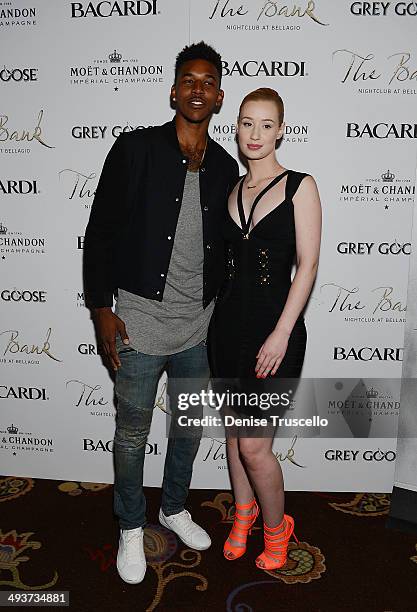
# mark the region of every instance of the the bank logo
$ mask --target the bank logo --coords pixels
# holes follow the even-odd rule
[[[92,205],[93,199],[96,192],[97,182],[97,176],[96,172],[84,172],[73,169],[67,168],[59,171],[59,179],[65,185],[65,194],[68,200],[77,202],[82,205],[85,210],[90,210]]]
[[[310,23],[321,26],[330,25],[324,19],[318,1],[311,0],[290,4],[273,0],[246,1],[238,0],[212,0],[208,3],[208,19],[219,24],[224,24],[226,31],[243,33],[247,36],[251,31],[274,32],[289,32],[300,31],[304,25]]]
[[[91,416],[100,417],[107,417],[114,418],[115,412],[113,403],[104,391],[101,384],[91,384],[81,380],[76,379],[72,379],[66,382],[66,388],[71,397],[74,407],[87,410]]]
[[[367,286],[333,281],[324,283],[319,288],[318,296],[314,301],[320,309],[327,313],[327,317],[338,320],[350,325],[367,326],[378,326],[388,324],[399,324],[404,325],[405,321],[406,305],[406,298],[392,285]],[[376,243],[362,243],[367,245],[365,250],[362,244],[348,243],[341,242],[338,246],[338,253],[357,253],[358,251],[370,253],[373,246],[378,253]],[[384,244],[384,253],[389,243],[379,243],[378,248],[380,253]]]
[[[334,51],[332,55],[333,62],[337,70],[337,80],[345,86],[360,94],[386,94],[417,95],[416,83],[417,79],[417,62],[409,51],[394,52],[387,56],[377,56],[372,52],[363,52],[349,48],[342,48]]]
[[[50,360],[54,362],[63,362],[58,357],[53,346],[51,337],[52,335],[52,328],[48,328],[45,335],[45,339],[40,339],[33,336],[29,339],[26,334],[22,334],[20,330],[16,329],[9,329],[0,331],[0,363],[7,365],[39,365],[41,360]]]
[[[54,148],[44,134],[43,118],[44,112],[41,108],[37,116],[37,119],[30,123],[30,128],[26,123],[25,127],[7,114],[0,115],[0,153],[15,154],[27,154],[31,152],[33,146],[41,146],[41,148],[51,149]]]

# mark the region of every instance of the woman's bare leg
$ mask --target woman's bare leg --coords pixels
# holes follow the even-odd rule
[[[264,523],[269,527],[275,527],[282,522],[284,511],[284,496],[283,477],[281,467],[272,451],[273,438],[243,438],[239,440],[239,450],[245,467],[256,492],[261,507]]]
[[[238,443],[238,438],[228,438],[226,443],[228,464],[230,477],[235,500],[235,503],[242,505],[250,503],[254,498],[254,493],[253,488],[249,480],[244,466],[240,457]],[[244,545],[237,540],[235,540],[229,536],[228,540],[232,546],[241,547]],[[250,508],[240,510],[239,513],[243,516],[249,516],[254,511]],[[228,558],[233,559],[234,557],[233,553],[230,551],[226,553]],[[244,521],[237,520],[238,524],[245,525]]]

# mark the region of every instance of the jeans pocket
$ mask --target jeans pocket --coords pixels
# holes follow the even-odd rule
[[[119,357],[121,355],[125,355],[131,353],[136,353],[136,350],[131,347],[125,347],[124,345],[124,347],[118,350]]]

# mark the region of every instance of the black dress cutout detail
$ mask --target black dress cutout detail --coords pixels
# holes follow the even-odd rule
[[[217,300],[209,331],[209,351],[212,373],[215,378],[235,378],[256,379],[255,367],[257,360],[256,356],[260,348],[275,327],[285,305],[291,285],[291,272],[296,253],[296,243],[293,198],[303,178],[308,175],[288,169],[272,181],[254,200],[248,219],[245,219],[242,198],[243,178],[239,186],[237,201],[241,227],[227,214],[223,229],[226,245],[228,272]],[[289,339],[286,353],[275,375],[282,378],[299,378],[305,355],[307,334],[302,313],[297,320]],[[249,230],[255,207],[263,195],[285,176],[287,176],[284,200],[263,217]]]
[[[252,204],[249,215],[248,219],[246,222],[244,211],[242,195],[243,185],[244,179],[242,179],[239,185],[237,197],[237,206],[243,234],[243,238],[248,239],[251,231],[250,228],[253,216],[254,211],[258,203],[263,196],[283,178],[287,175],[289,171],[287,170],[272,180],[255,198]],[[265,216],[268,216],[268,212]]]

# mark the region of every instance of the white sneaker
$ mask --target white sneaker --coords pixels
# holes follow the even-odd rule
[[[174,515],[165,516],[160,508],[159,516],[159,520],[162,525],[176,533],[177,535],[187,546],[196,550],[207,550],[211,545],[211,540],[208,534],[198,525],[192,520],[190,513],[186,510]]]
[[[146,560],[144,552],[143,537],[144,535],[142,527],[126,530],[121,529],[120,534],[119,545],[116,564],[119,575],[124,581],[130,584],[136,584],[141,582],[145,576],[146,568]]]

